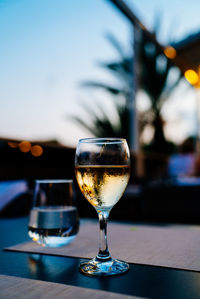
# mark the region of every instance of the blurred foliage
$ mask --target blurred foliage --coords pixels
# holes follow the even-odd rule
[[[118,54],[118,58],[114,61],[110,62],[103,62],[99,63],[99,66],[109,72],[117,81],[117,86],[113,85],[109,85],[105,83],[88,80],[80,83],[81,87],[89,88],[100,89],[110,94],[113,99],[114,99],[113,104],[114,104],[113,108],[118,116],[118,120],[115,124],[112,119],[108,115],[105,111],[105,106],[96,102],[95,107],[85,103],[81,103],[84,110],[89,119],[92,119],[92,124],[88,123],[87,117],[82,115],[78,115],[72,116],[73,120],[85,128],[96,137],[121,137],[126,138],[128,142],[130,138],[129,127],[129,101],[131,96],[131,92],[130,83],[132,79],[132,68],[133,58],[127,55],[122,47],[118,41],[111,34],[107,34],[106,37]]]
[[[169,81],[169,76],[174,66],[171,60],[167,59],[160,48],[155,45],[143,31],[142,31],[140,45],[140,56],[139,88],[146,92],[150,100],[150,106],[148,110],[139,114],[139,122],[140,134],[147,125],[151,125],[154,129],[153,139],[146,149],[156,152],[169,153],[173,151],[173,147],[172,143],[167,141],[164,134],[164,122],[162,116],[162,110],[163,106],[170,94],[175,88],[183,75],[179,72],[177,77]],[[112,95],[115,100],[113,103],[119,117],[119,122],[117,125],[112,122],[109,116],[105,113],[103,105],[96,104],[101,112],[101,116],[96,109],[84,104],[83,106],[85,111],[92,120],[92,125],[89,125],[87,119],[81,115],[72,117],[75,121],[83,126],[96,137],[125,137],[129,143],[130,135],[129,131],[130,103],[130,97],[132,96],[133,76],[133,57],[127,55],[122,47],[115,37],[109,34],[106,37],[117,52],[119,57],[115,61],[100,63],[100,67],[102,67],[107,71],[112,74],[117,81],[117,86],[109,85],[105,83],[92,81],[85,81],[81,83],[82,87],[101,89]]]
[[[87,115],[88,113],[88,118],[91,119],[91,125],[88,121],[86,117],[82,115],[78,116],[73,116],[72,119],[85,128],[90,132],[96,137],[116,137],[121,138],[121,137],[125,138],[129,141],[129,111],[127,105],[122,104],[119,102],[115,101],[115,108],[117,112],[118,116],[118,120],[119,119],[117,124],[112,121],[105,111],[104,107],[100,104],[96,103],[95,107],[85,103],[81,103],[83,108]]]
[[[179,70],[175,77],[173,73],[173,79],[169,80],[170,75],[175,67],[172,61],[165,56],[160,48],[155,45],[152,41],[150,41],[148,36],[143,31],[142,38],[141,48],[140,55],[141,55],[140,59],[141,63],[140,88],[144,90],[148,95],[151,102],[150,108],[142,114],[140,114],[140,124],[142,128],[149,124],[153,126],[154,130],[153,138],[151,144],[148,145],[147,149],[155,152],[170,153],[174,150],[174,145],[170,142],[166,140],[164,133],[164,121],[162,115],[162,109],[164,104],[178,84],[183,75]]]

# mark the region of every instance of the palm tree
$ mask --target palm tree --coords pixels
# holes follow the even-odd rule
[[[114,104],[114,109],[116,110],[118,117],[118,124],[113,123],[109,116],[105,112],[103,107],[98,104],[95,105],[97,109],[93,108],[85,103],[81,104],[87,114],[93,119],[93,124],[89,126],[87,121],[85,121],[85,117],[81,116],[73,115],[71,119],[80,124],[80,125],[84,127],[96,137],[103,137],[107,136],[114,137],[122,137],[126,138],[128,142],[130,137],[129,130],[129,102],[131,94],[130,81],[132,78],[132,57],[126,54],[124,50],[121,46],[119,42],[111,34],[107,34],[106,37],[118,53],[119,58],[116,61],[99,63],[99,66],[105,69],[109,72],[116,78],[118,82],[117,87],[100,82],[91,81],[87,81],[81,82],[81,87],[86,87],[98,89],[102,89],[111,95],[115,99]],[[100,115],[99,115],[98,111],[100,111]]]
[[[98,137],[103,137],[107,136],[112,137],[121,137],[125,138],[129,141],[129,111],[127,107],[127,105],[119,103],[120,102],[115,101],[114,104],[115,104],[114,109],[116,109],[118,117],[118,123],[114,123],[104,110],[103,106],[97,103],[96,103],[95,107],[92,107],[92,106],[82,102],[82,106],[90,119],[92,118],[92,124],[88,124],[87,120],[86,122],[87,116],[86,118],[82,116],[77,116],[73,115],[71,120],[73,120],[82,126],[95,136]]]
[[[149,148],[154,151],[163,153],[168,152],[168,142],[164,136],[162,112],[163,105],[182,77],[181,71],[175,81],[168,82],[169,75],[174,66],[171,60],[167,59],[160,49],[151,41],[147,35],[143,32],[140,45],[140,65],[141,67],[139,80],[140,84],[139,88],[145,91],[149,97],[151,105],[148,111],[140,115],[140,127],[143,128],[149,123],[154,129],[154,135]],[[99,88],[104,90],[113,96],[114,99],[121,97],[122,102],[120,105],[118,101],[114,101],[116,110],[119,116],[119,123],[117,126],[113,124],[109,118],[105,113],[102,107],[99,107],[102,113],[101,118],[95,111],[95,110],[85,106],[87,112],[94,116],[93,121],[93,126],[88,126],[86,121],[79,116],[74,116],[73,119],[77,122],[85,127],[97,137],[109,136],[118,137],[125,137],[129,141],[129,102],[131,94],[131,87],[130,83],[132,78],[132,69],[133,57],[126,55],[119,42],[111,35],[107,35],[108,39],[117,51],[119,55],[119,59],[112,62],[105,62],[99,65],[114,75],[119,81],[118,87],[99,82],[91,81],[84,81],[81,85],[85,87],[95,88]]]
[[[168,147],[169,143],[166,139],[164,135],[164,122],[162,116],[162,109],[164,104],[180,81],[182,77],[182,73],[179,71],[176,77],[169,82],[169,76],[171,72],[175,67],[173,63],[170,59],[167,59],[162,50],[150,41],[148,36],[143,32],[141,52],[141,69],[140,88],[144,90],[148,95],[150,99],[151,103],[149,110],[145,112],[141,118],[141,122],[144,122],[143,126],[145,126],[145,121],[146,123],[150,122],[154,129],[154,135],[150,147],[153,151],[162,152],[168,152]]]

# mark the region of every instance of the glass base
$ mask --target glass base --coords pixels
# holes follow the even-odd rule
[[[81,263],[79,268],[80,268],[81,273],[82,273],[89,276],[104,276],[119,275],[124,273],[128,271],[129,270],[129,266],[126,262],[115,259],[110,258],[106,260],[101,260],[96,257],[96,258],[93,259],[86,262]]]
[[[76,235],[77,234],[70,236],[63,237],[57,236],[47,236],[34,232],[33,233],[30,229],[28,233],[31,239],[38,244],[43,246],[46,247],[59,247],[64,246],[70,243],[75,239]]]

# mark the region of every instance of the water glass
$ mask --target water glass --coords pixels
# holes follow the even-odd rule
[[[75,201],[73,194],[73,180],[36,180],[33,198],[33,208],[31,209],[29,223],[28,233],[31,239],[37,243],[44,246],[53,247],[57,247],[69,244],[76,236],[78,232],[79,228],[79,220],[76,206]]]

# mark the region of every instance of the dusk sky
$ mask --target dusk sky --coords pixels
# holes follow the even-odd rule
[[[98,61],[109,61],[117,57],[117,53],[105,37],[105,33],[110,32],[120,41],[127,53],[130,51],[131,27],[129,23],[108,1],[80,0],[71,1],[61,0],[57,1],[49,0],[0,0],[0,94],[1,98],[0,105],[0,137],[34,140],[54,138],[67,145],[75,145],[79,138],[90,136],[87,132],[73,124],[68,117],[81,111],[80,102],[85,100],[92,101],[94,97],[101,101],[106,100],[108,109],[110,104],[103,93],[92,94],[87,90],[80,88],[80,82],[89,79],[94,79],[104,81],[113,79],[102,69],[98,65]],[[199,12],[200,8],[200,1],[183,1],[173,0],[167,1],[149,0],[135,1],[129,0],[127,1],[150,31],[153,27],[155,17],[158,13],[162,16],[159,37],[160,42],[167,44],[169,38],[178,41],[190,34],[200,30]],[[168,126],[167,133],[170,138],[174,138],[171,126],[176,122],[180,139],[194,131],[195,95],[193,89],[182,86],[170,100],[165,112],[166,118],[172,122]],[[145,99],[140,103],[145,103]]]

